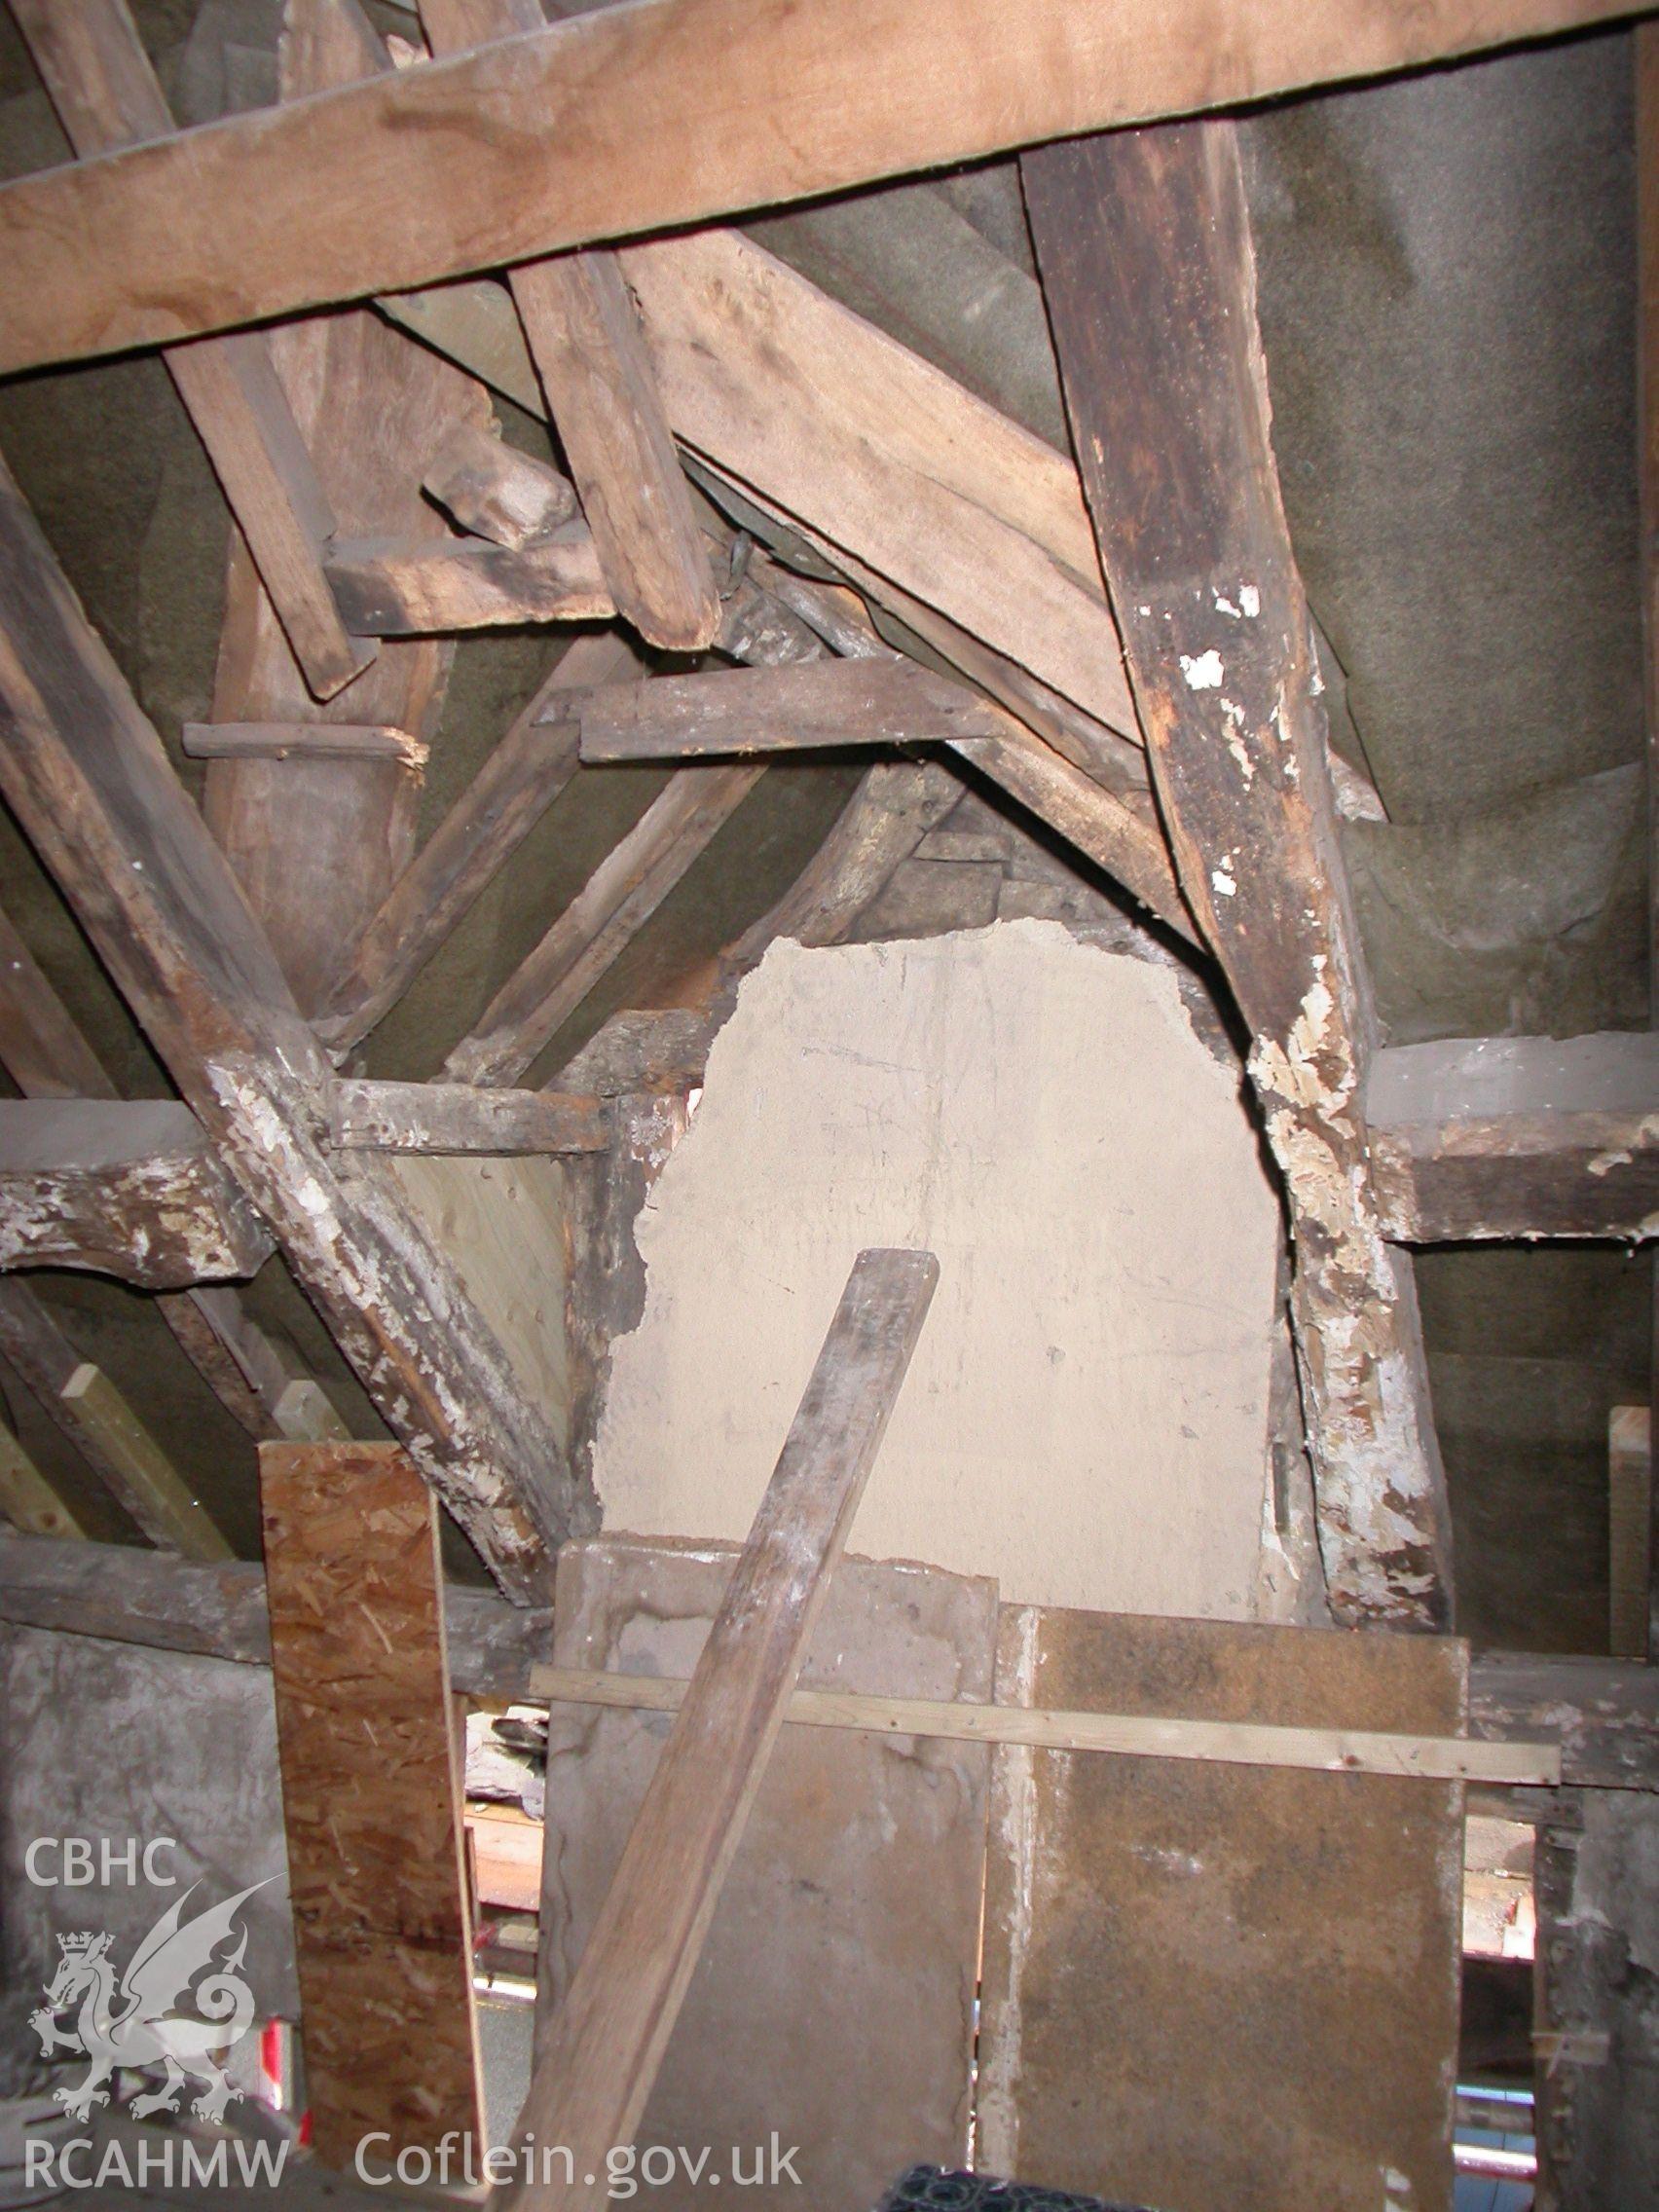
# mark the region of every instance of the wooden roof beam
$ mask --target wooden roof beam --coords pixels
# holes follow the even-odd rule
[[[267,1221],[376,1403],[511,1594],[526,1598],[540,1584],[549,1546],[591,1517],[547,1421],[518,1391],[499,1343],[383,1163],[360,1156],[343,1172],[316,1139],[332,1070],[299,1011],[239,884],[100,641],[96,638],[9,474],[0,476],[0,789],[84,925],[98,954],[245,1195]]]
[[[326,700],[350,682],[375,656],[376,647],[348,635],[321,571],[321,548],[335,530],[333,514],[274,368],[262,334],[248,333],[165,351],[164,358],[214,467],[232,511],[314,697]],[[85,157],[172,133],[172,118],[124,0],[83,0],[70,10],[47,0],[18,0],[13,11],[76,154]]]
[[[601,865],[485,1009],[471,1032],[458,1043],[445,1062],[444,1079],[455,1084],[493,1085],[516,1083],[675,887],[756,783],[764,768],[734,765],[681,769]]]
[[[476,776],[394,883],[356,940],[316,1024],[329,1049],[342,1052],[361,1040],[386,1015],[574,775],[579,762],[577,724],[561,708],[563,694],[612,680],[641,662],[627,641],[612,632],[573,639],[548,679],[499,740]]]
[[[325,1433],[349,1433],[317,1382],[295,1372],[295,1364],[269,1340],[246,1312],[238,1292],[226,1285],[158,1295],[156,1307],[181,1348],[225,1409],[256,1441],[287,1432],[283,1420],[304,1405],[309,1435],[320,1420],[330,1423]],[[113,1100],[118,1095],[101,1063],[4,913],[0,909],[0,1061],[27,1099],[87,1097]]]
[[[750,0],[642,0],[282,109],[264,109],[12,183],[0,191],[0,260],[10,275],[0,338],[0,371],[160,343],[747,208],[787,202],[1071,134],[1247,101],[1312,85],[1373,76],[1641,13],[1631,0],[1431,0],[1409,11],[1346,0],[1311,10],[1294,0],[1122,0],[1110,7],[1066,0],[937,0],[926,11],[871,0],[756,13]]]
[[[108,1376],[82,1358],[31,1286],[19,1276],[0,1277],[0,1352],[92,1471],[145,1535],[159,1547],[201,1560],[224,1560],[234,1555],[209,1514]]]
[[[577,484],[605,576],[621,614],[653,645],[672,651],[698,651],[711,645],[721,619],[719,599],[636,313],[613,253],[598,250],[532,261],[509,271],[508,282],[556,427]],[[421,0],[422,20],[435,55],[545,28],[541,0]]]
[[[0,1269],[60,1267],[105,1273],[150,1290],[253,1275],[272,1250],[271,1238],[221,1162],[190,1108],[171,1101],[52,1100],[0,1101]]]
[[[1254,256],[1234,126],[1203,123],[1122,132],[1042,149],[1022,160],[1026,199],[1083,478],[1184,895],[1225,971],[1253,1037],[1248,1068],[1287,1197],[1296,1253],[1292,1305],[1327,1584],[1339,1617],[1443,1628],[1451,1616],[1451,1530],[1409,1258],[1386,1244],[1370,1169],[1361,1097],[1376,1029],[1342,865],[1311,631],[1284,518],[1270,435],[1266,368],[1256,314]]]
[[[1620,1032],[1576,1037],[1462,1039],[1383,1049],[1373,1058],[1365,1098],[1373,1174],[1383,1234],[1400,1242],[1555,1238],[1659,1238],[1659,1033]]]
[[[332,1145],[339,1150],[386,1151],[424,1155],[561,1156],[606,1151],[610,1138],[601,1100],[547,1091],[477,1088],[471,1086],[341,1079],[332,1086],[327,1097]]]

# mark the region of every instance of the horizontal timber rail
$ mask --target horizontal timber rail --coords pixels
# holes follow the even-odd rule
[[[1555,1745],[1487,1742],[1418,1735],[1017,1708],[1003,1705],[877,1697],[859,1694],[796,1690],[784,1713],[786,1723],[1051,1749],[1301,1769],[1552,1787],[1562,1782],[1561,1751]],[[663,1712],[677,1712],[687,1686],[684,1679],[537,1666],[531,1669],[531,1695],[553,1702]]]

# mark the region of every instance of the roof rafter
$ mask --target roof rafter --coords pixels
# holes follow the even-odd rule
[[[519,1393],[498,1342],[383,1165],[359,1155],[344,1172],[316,1141],[331,1071],[240,887],[102,644],[95,636],[8,473],[0,474],[0,788],[171,1074],[248,1198],[264,1216],[376,1402],[510,1593],[527,1597],[539,1586],[548,1546],[589,1516],[550,1427]]]
[[[1296,1254],[1292,1303],[1327,1582],[1339,1615],[1439,1627],[1451,1614],[1450,1525],[1409,1258],[1384,1243],[1371,1182],[1361,1097],[1376,1027],[1340,854],[1311,631],[1280,501],[1255,301],[1254,254],[1234,126],[1178,124],[1044,148],[1022,160],[1026,198],[1088,498],[1183,889],[1254,1035],[1248,1067],[1286,1191]]]

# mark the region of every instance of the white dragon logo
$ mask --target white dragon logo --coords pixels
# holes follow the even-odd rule
[[[188,2076],[203,2083],[192,2108],[200,2119],[217,2121],[237,2092],[223,2072],[222,2060],[253,2024],[254,1997],[239,1973],[248,1945],[245,1928],[234,1952],[206,1975],[218,1946],[232,1937],[236,1914],[260,1882],[180,1927],[181,1910],[198,1884],[180,1896],[142,1940],[117,1987],[108,1936],[86,1932],[59,1936],[60,1960],[42,2008],[30,2014],[44,2056],[61,2050],[85,2053],[91,2064],[80,2085],[54,2093],[72,2117],[85,2123],[94,2105],[108,2102],[108,2081],[115,2068],[166,2067],[166,2079],[157,2093],[136,2098],[129,2109],[136,2119],[161,2111],[177,2112]],[[188,1991],[200,2018],[168,2009]],[[60,2028],[57,2017],[80,1999],[73,2028]]]

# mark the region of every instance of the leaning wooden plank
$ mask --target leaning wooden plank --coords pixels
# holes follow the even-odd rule
[[[134,1547],[52,1541],[0,1537],[0,1621],[259,1665],[270,1665],[271,1645],[263,1567],[253,1562],[204,1566]],[[531,1669],[551,1646],[551,1617],[545,1610],[510,1606],[492,1591],[447,1586],[444,1592],[450,1687],[460,1695],[519,1699],[529,1695]]]
[[[313,693],[326,699],[347,684],[374,656],[375,647],[347,636],[321,573],[320,547],[334,530],[334,518],[259,334],[244,335],[169,350],[164,356]],[[69,10],[46,0],[19,0],[14,12],[75,152],[83,157],[170,133],[173,121],[124,0],[86,0]]]
[[[996,735],[1002,717],[968,688],[904,660],[824,660],[814,663],[666,678],[591,691],[579,704],[583,760],[669,759],[865,745],[927,744]]]
[[[355,636],[414,637],[509,624],[606,619],[616,612],[588,531],[571,524],[558,536],[517,549],[478,540],[413,542],[385,539],[334,540],[326,554],[326,571],[344,621]]]
[[[1156,1717],[796,1689],[785,1709],[785,1723],[957,1741],[1015,1744],[1040,1749],[1324,1771],[1416,1776],[1433,1780],[1554,1787],[1562,1781],[1562,1753],[1552,1743],[1476,1742],[1458,1736]],[[629,1710],[678,1712],[689,1685],[681,1678],[537,1665],[532,1672],[533,1693],[553,1703]]]
[[[11,1428],[0,1421],[0,1515],[23,1535],[48,1539],[85,1539],[87,1531],[51,1481],[41,1472]]]
[[[557,1155],[605,1151],[608,1141],[606,1114],[599,1099],[553,1092],[480,1088],[470,1086],[340,1079],[328,1095],[331,1141],[337,1148],[422,1154]]]
[[[8,186],[0,196],[0,261],[11,271],[0,370],[173,340],[229,324],[519,262],[571,246],[801,198],[1063,135],[1265,97],[1302,86],[1369,76],[1639,13],[1631,0],[1442,0],[1406,12],[1352,0],[1315,11],[1282,0],[1132,0],[1105,9],[1064,0],[942,0],[921,12],[878,0],[756,15],[751,0],[645,0],[358,87],[290,113],[266,109]]]
[[[518,1080],[687,870],[764,773],[763,767],[738,766],[680,769],[631,830],[620,840],[487,1007],[474,1029],[456,1046],[445,1062],[444,1077],[448,1082],[477,1085],[510,1084]]]
[[[573,2178],[508,2185],[499,2197],[512,2207],[597,2206],[604,2202],[607,2151],[633,2138],[858,1503],[904,1378],[938,1279],[938,1261],[918,1250],[860,1254],[574,1978],[544,2035],[516,2136],[516,2146],[562,2145],[572,2154]]]
[[[593,535],[601,568],[620,612],[647,642],[669,651],[701,651],[712,643],[721,618],[719,599],[635,309],[613,253],[600,250],[530,261],[507,273],[512,296]],[[435,55],[544,28],[541,0],[422,0],[422,20]]]
[[[0,1062],[24,1097],[113,1098],[114,1087],[84,1037],[7,915],[0,908]]]
[[[282,722],[238,722],[185,723],[181,730],[181,748],[188,757],[208,759],[247,757],[284,759],[292,756],[358,759],[390,759],[415,768],[424,767],[429,749],[403,731],[384,724],[365,725],[317,721]]]
[[[459,424],[426,468],[423,488],[462,530],[515,550],[550,535],[576,517],[578,504],[573,488],[554,467],[507,444],[499,434],[469,424]]]
[[[260,1454],[264,1557],[308,2096],[317,2158],[344,2171],[358,2153],[388,2169],[405,2149],[434,2150],[449,2130],[475,2142],[483,2118],[454,1731],[451,1722],[435,1501],[398,1446],[266,1444]]]
[[[0,1268],[63,1267],[109,1274],[147,1289],[174,1289],[203,1281],[251,1276],[271,1253],[271,1238],[215,1155],[203,1129],[187,1106],[169,1101],[0,1101]]]
[[[374,1028],[473,904],[484,888],[569,783],[578,767],[578,728],[572,718],[560,712],[562,695],[611,681],[640,664],[632,647],[615,632],[574,638],[544,684],[498,741],[480,772],[389,890],[361,932],[317,1021],[318,1032],[334,1050],[349,1049]]]
[[[1023,160],[1024,187],[1083,475],[1185,900],[1222,964],[1254,1039],[1248,1065],[1287,1194],[1297,1255],[1292,1304],[1327,1583],[1340,1618],[1443,1626],[1451,1612],[1451,1530],[1409,1259],[1384,1243],[1370,1176],[1361,1095],[1376,1028],[1346,886],[1326,759],[1327,736],[1308,614],[1285,523],[1270,435],[1266,371],[1255,310],[1253,252],[1235,130],[1228,125],[1194,123],[1041,149]]]
[[[157,1546],[199,1559],[229,1558],[232,1553],[204,1509],[115,1385],[95,1366],[84,1361],[31,1287],[18,1276],[0,1276],[0,1353],[134,1523]]]
[[[10,477],[0,472],[0,788],[171,1075],[325,1317],[371,1396],[505,1586],[528,1599],[542,1579],[547,1546],[592,1514],[545,1418],[518,1387],[500,1344],[381,1161],[357,1155],[348,1169],[315,1141],[332,1069],[299,1012],[239,885],[62,574]]]
[[[1634,40],[1637,261],[1637,377],[1638,481],[1643,644],[1643,714],[1647,759],[1648,820],[1648,928],[1649,1027],[1659,1031],[1659,23],[1649,19],[1637,25]],[[1659,1660],[1659,1485],[1652,1485],[1648,1538],[1649,1579],[1646,1649]],[[1650,1402],[1659,1403],[1659,1251],[1653,1253],[1649,1355]]]

